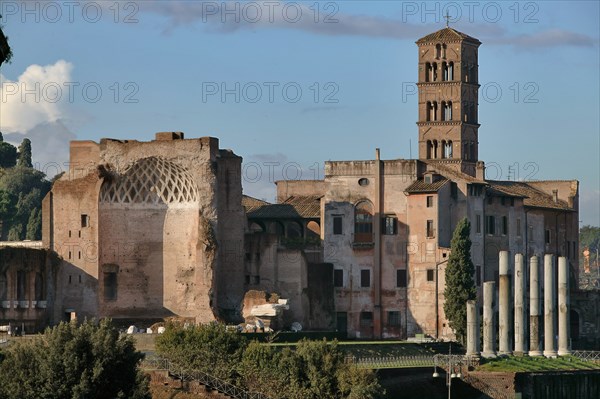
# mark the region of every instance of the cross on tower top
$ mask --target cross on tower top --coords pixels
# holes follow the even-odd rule
[[[446,20],[446,27],[449,27],[450,18],[449,11],[447,11],[446,15],[444,17]]]

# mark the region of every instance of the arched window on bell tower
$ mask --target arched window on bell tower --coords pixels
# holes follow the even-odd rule
[[[441,55],[441,46],[438,42],[438,44],[436,44],[436,59],[440,59]]]
[[[425,82],[430,82],[431,80],[432,72],[432,68],[431,63],[427,62],[425,65]]]
[[[432,157],[432,153],[433,145],[431,140],[427,140],[427,147],[426,151],[427,155],[427,159],[431,159]]]
[[[453,159],[453,151],[452,142],[450,139],[446,144],[444,151],[445,151],[445,158],[451,159],[452,157]]]
[[[447,102],[443,101],[441,103],[441,121],[446,121],[446,103]]]
[[[439,141],[435,140],[433,142],[433,157],[434,159],[438,159],[439,155],[438,150],[439,152],[438,142]]]
[[[450,121],[452,120],[452,102],[450,101],[446,103],[446,107],[445,111],[446,115],[445,120]]]
[[[463,145],[463,158],[464,160],[468,160],[469,158],[469,147],[467,142],[466,141]]]
[[[436,82],[438,77],[437,74],[438,73],[437,70],[438,66],[437,63],[434,62],[432,65],[431,81],[435,82],[435,80]]]
[[[441,142],[441,158],[444,159],[446,158],[446,154],[445,150],[446,146],[446,142],[447,141],[443,140]]]
[[[438,104],[435,100],[432,104],[432,116],[431,120],[433,121],[437,121],[438,119]]]
[[[446,44],[442,44],[442,58],[445,59],[446,59],[446,52],[447,48]]]
[[[453,62],[449,62],[448,65],[448,81],[453,81],[454,79],[454,64]]]
[[[448,81],[448,67],[446,62],[442,62],[442,81]]]
[[[426,105],[426,121],[431,121],[432,111],[432,105],[430,101],[428,101]]]

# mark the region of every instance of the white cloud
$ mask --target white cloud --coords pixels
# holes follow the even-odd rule
[[[72,63],[59,59],[55,64],[43,66],[34,64],[30,66],[18,77],[17,81],[11,81],[0,74],[0,131],[7,133],[15,132],[24,133],[43,123],[54,122],[60,119],[66,119],[67,107],[69,100],[69,86],[67,82],[71,82]]]

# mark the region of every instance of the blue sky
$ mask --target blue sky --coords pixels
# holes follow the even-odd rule
[[[416,157],[417,151],[417,96],[413,92],[417,76],[417,39],[446,25],[442,15],[449,14],[454,28],[480,39],[480,158],[487,163],[489,179],[577,179],[581,181],[580,200],[582,224],[600,225],[600,51],[599,3],[595,1],[484,2],[411,2],[389,1],[288,2],[112,1],[104,2],[0,1],[0,20],[14,50],[13,62],[1,67],[0,129],[8,140],[19,142],[23,134],[32,138],[36,162],[51,175],[67,161],[67,140],[111,138],[150,140],[157,131],[184,131],[187,137],[217,136],[223,146],[244,157],[244,193],[269,200],[275,198],[269,171],[274,171],[274,178],[322,178],[323,160],[371,159],[377,146],[385,159]]]

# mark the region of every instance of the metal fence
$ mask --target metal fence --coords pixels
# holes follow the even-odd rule
[[[580,359],[585,361],[589,361],[597,363],[600,363],[600,351],[582,351],[574,350],[573,352],[572,350],[572,355]]]
[[[421,356],[375,357],[351,357],[353,356],[346,357],[346,362],[351,363],[362,368],[380,369],[387,368],[401,368],[424,367],[434,367],[434,356],[430,355],[421,355]]]
[[[189,370],[175,364],[166,359],[154,357],[148,357],[142,362],[141,367],[146,369],[165,370],[171,375],[183,381],[195,381],[211,389],[217,390],[219,392],[237,399],[271,399],[260,393],[250,392],[243,390],[235,385],[198,370]]]

